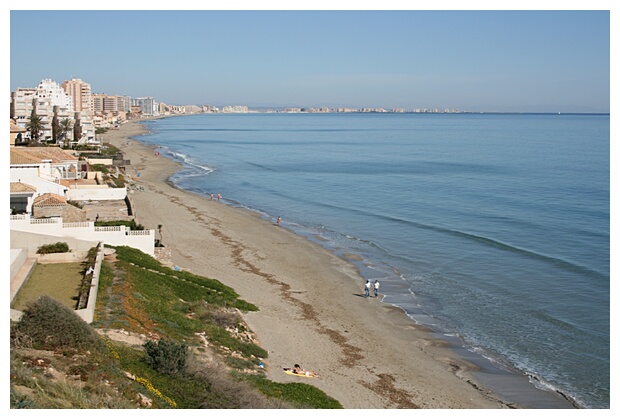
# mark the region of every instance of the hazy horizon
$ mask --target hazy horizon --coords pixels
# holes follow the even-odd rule
[[[10,10],[10,88],[36,87],[41,80],[49,78],[59,83],[77,77],[92,85],[92,92],[136,97],[151,96],[157,101],[173,105],[244,105],[253,108],[314,107],[455,109],[476,112],[521,112],[610,113],[610,10],[455,11],[451,10],[292,11],[128,10]],[[45,31],[32,30],[44,26]]]

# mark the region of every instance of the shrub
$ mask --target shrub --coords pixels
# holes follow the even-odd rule
[[[36,404],[30,399],[25,395],[21,394],[15,390],[11,384],[10,391],[10,409],[30,409],[37,408]]]
[[[43,245],[39,247],[38,246],[37,254],[63,253],[69,252],[71,250],[66,242],[56,242],[58,243],[50,244]]]
[[[201,364],[192,364],[188,366],[188,375],[194,380],[208,383],[209,393],[200,394],[201,398],[196,401],[200,404],[196,408],[207,409],[289,409],[297,407],[297,406],[285,400],[276,398],[263,394],[260,389],[256,388],[249,381],[230,375],[226,368]]]
[[[147,364],[157,371],[163,374],[172,375],[184,372],[187,361],[188,353],[188,346],[184,343],[179,344],[163,339],[157,342],[153,341],[149,341],[144,344],[145,352],[145,357]]]
[[[104,164],[94,164],[90,167],[92,167],[93,171],[97,171],[100,172],[104,174],[108,174],[109,172],[109,171],[108,167]]]
[[[115,177],[114,176],[111,178],[111,182],[112,182],[114,187],[119,188],[125,187],[125,186],[127,183],[124,176],[125,175],[119,174]]]
[[[33,348],[50,350],[70,348],[81,349],[104,349],[105,345],[97,333],[83,320],[72,311],[61,303],[48,296],[42,296],[25,308],[22,318],[17,322],[11,331],[11,344],[15,346],[22,342],[30,341]]]

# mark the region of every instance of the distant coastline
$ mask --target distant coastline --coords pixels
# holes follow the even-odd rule
[[[580,115],[589,116],[610,116],[610,112],[520,112],[514,111],[510,112],[494,111],[396,111],[392,110],[376,111],[365,111],[361,110],[345,111],[332,110],[316,111],[292,111],[284,109],[270,108],[258,109],[248,109],[247,111],[229,112],[206,112],[174,113],[151,116],[151,115],[140,118],[133,118],[134,121],[142,121],[167,117],[178,116],[201,115],[222,115],[226,114],[230,115],[263,114],[292,114],[296,115],[305,114],[399,114],[416,115],[420,114],[425,115],[534,115],[549,116],[553,115],[560,116],[576,116]]]

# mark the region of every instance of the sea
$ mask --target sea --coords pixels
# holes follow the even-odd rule
[[[223,203],[252,210],[271,220],[282,217],[281,225],[345,258],[351,255],[363,278],[380,280],[383,303],[401,308],[413,322],[429,327],[435,337],[448,341],[462,357],[480,366],[478,378],[508,400],[532,408],[558,408],[547,396],[556,396],[579,408],[610,409],[610,114],[378,113],[251,113],[243,114],[198,114],[145,121],[149,133],[136,139],[159,148],[161,153],[184,164],[170,180],[179,188],[205,195],[221,193]]]

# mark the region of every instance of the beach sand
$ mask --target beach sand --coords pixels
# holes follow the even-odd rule
[[[129,138],[147,132],[140,123],[131,120],[116,130],[110,130],[102,136],[103,141],[119,147],[131,162],[129,173],[143,189],[130,194],[138,223],[155,230],[161,225],[161,243],[171,248],[172,262],[181,269],[216,279],[236,290],[243,299],[257,305],[261,311],[244,314],[244,319],[257,335],[260,345],[270,353],[265,361],[267,377],[276,382],[302,382],[314,385],[342,403],[345,408],[506,408],[505,404],[480,386],[468,373],[474,367],[460,359],[441,341],[432,337],[428,330],[413,323],[400,309],[381,303],[379,298],[363,298],[364,281],[351,263],[336,256],[315,243],[250,211],[226,205],[225,198],[220,202],[175,188],[166,181],[182,165],[156,153],[155,149]],[[295,377],[284,373],[281,367],[291,367],[295,363],[320,374],[320,378]]]

